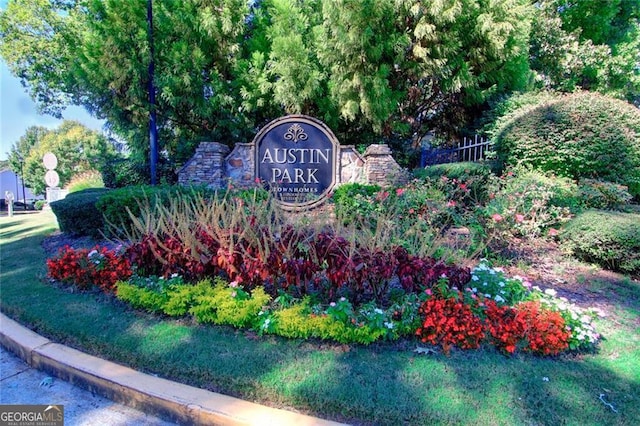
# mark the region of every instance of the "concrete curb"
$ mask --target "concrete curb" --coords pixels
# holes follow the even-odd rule
[[[141,373],[127,367],[92,356],[71,348],[50,341],[0,313],[0,344],[19,357],[32,367],[69,382],[78,387],[86,389],[117,402],[139,410],[180,424],[199,425],[222,425],[226,426],[245,425],[307,425],[328,426],[341,424],[280,409],[268,407]]]

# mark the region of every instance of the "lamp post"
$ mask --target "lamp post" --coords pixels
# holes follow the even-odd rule
[[[25,191],[24,178],[24,174],[23,170],[24,158],[18,152],[17,157],[20,164],[20,177],[22,189],[24,208],[26,211],[26,204],[27,206],[26,199]]]

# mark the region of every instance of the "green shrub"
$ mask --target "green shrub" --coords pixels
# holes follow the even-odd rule
[[[309,338],[316,338],[328,340],[334,340],[341,343],[354,343],[369,344],[381,338],[386,332],[382,329],[373,329],[367,325],[358,326],[346,323],[323,313],[314,314],[311,308],[309,298],[290,307],[274,312],[273,317],[272,333],[283,337],[308,339]]]
[[[136,284],[134,280],[129,281],[120,281],[116,283],[116,294],[117,298],[130,304],[133,308],[155,313],[160,313],[164,311],[164,307],[168,299],[167,293],[156,291],[150,288],[142,287],[140,285]]]
[[[353,223],[351,222],[361,223],[364,219],[372,217],[376,208],[375,203],[371,202],[372,198],[382,189],[377,185],[367,185],[355,183],[349,183],[338,186],[333,192],[331,199],[335,205],[335,210],[336,216],[342,219],[344,223]]]
[[[604,181],[591,179],[583,179],[579,181],[579,192],[580,202],[584,208],[619,210],[624,208],[633,198],[628,192],[628,188],[622,185]]]
[[[452,201],[465,208],[475,208],[480,204],[484,204],[487,200],[488,195],[487,188],[490,181],[494,176],[490,165],[485,163],[459,162],[430,166],[423,169],[418,169],[414,171],[414,175],[418,179],[432,182],[436,188],[444,193],[447,200]]]
[[[634,274],[640,273],[640,214],[593,210],[589,210],[579,215],[567,224],[559,236],[563,249],[582,260],[595,263],[607,269]]]
[[[45,200],[37,200],[34,204],[34,208],[37,210],[42,210],[47,203],[47,201]]]
[[[527,165],[540,170],[574,178],[595,178],[628,186],[630,193],[636,197],[640,196],[640,111],[631,104],[594,93],[576,93],[532,106],[523,107],[502,118],[493,136],[499,160],[506,166]]]
[[[61,231],[76,236],[90,236],[96,238],[100,238],[105,227],[104,219],[101,212],[96,206],[97,201],[106,194],[106,190],[102,189],[90,189],[71,193],[64,199],[50,203],[50,205],[57,219]]]
[[[487,163],[464,162],[458,162],[454,163],[449,163],[430,166],[420,169],[413,170],[415,177],[420,179],[431,178],[440,178],[444,175],[450,179],[466,179],[471,176],[480,176],[485,177],[491,174],[491,168]]]
[[[501,233],[526,237],[538,237],[548,228],[559,225],[569,220],[572,212],[578,208],[578,193],[577,186],[570,178],[548,176],[541,172],[532,170],[518,169],[514,172],[509,172],[491,186],[491,199],[487,204],[485,210],[486,216],[490,218],[489,227]]]

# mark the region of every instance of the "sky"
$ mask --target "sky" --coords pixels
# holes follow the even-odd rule
[[[39,113],[35,104],[20,83],[19,79],[11,74],[4,60],[0,60],[0,160],[5,160],[12,146],[24,135],[27,128],[33,126],[42,126],[53,129],[59,126],[63,120]],[[63,111],[63,119],[77,120],[89,128],[100,131],[105,121],[94,119],[83,107],[72,106]]]
[[[39,113],[35,104],[17,78],[12,75],[3,59],[0,57],[0,160],[6,160],[11,147],[25,134],[27,128],[34,126],[42,126],[53,129],[59,126],[63,120]],[[62,114],[64,119],[79,121],[90,129],[101,130],[105,121],[95,119],[82,107],[73,106],[67,108]],[[0,10],[6,10],[7,0],[0,0]]]

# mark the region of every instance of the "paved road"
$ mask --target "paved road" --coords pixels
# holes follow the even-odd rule
[[[62,380],[50,377],[46,374],[29,366],[0,345],[0,404],[38,404],[55,405],[60,404],[64,406],[64,425],[69,426],[93,426],[97,425],[112,426],[169,426],[174,424],[119,404],[76,387]]]

